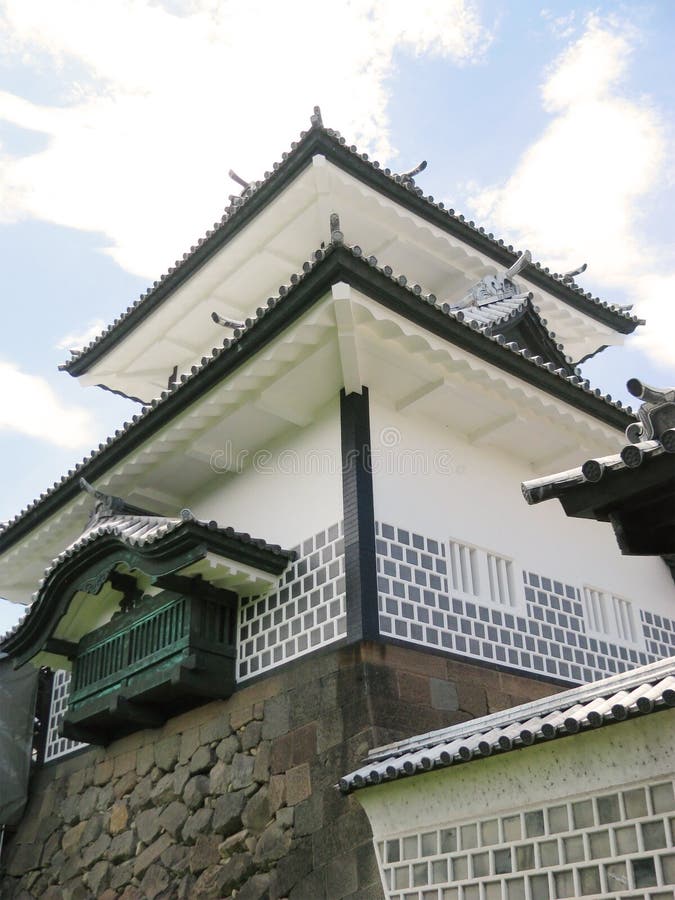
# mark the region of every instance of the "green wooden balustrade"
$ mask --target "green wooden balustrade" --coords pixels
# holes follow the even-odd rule
[[[69,707],[62,723],[62,734],[73,739],[102,743],[138,728],[161,724],[168,716],[213,697],[228,697],[234,690],[236,650],[236,597],[231,592],[201,589],[192,594],[166,590],[154,597],[144,597],[133,610],[117,614],[111,621],[80,639],[74,660]]]

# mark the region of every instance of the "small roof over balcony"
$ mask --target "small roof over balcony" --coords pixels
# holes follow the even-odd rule
[[[33,659],[36,664],[64,664],[81,638],[110,620],[116,612],[128,610],[141,595],[152,595],[171,585],[196,579],[239,595],[255,595],[275,583],[295,554],[289,551],[210,521],[198,521],[188,509],[176,517],[159,516],[131,505],[121,499],[96,491],[81,478],[81,486],[95,497],[95,505],[87,526],[79,537],[62,551],[47,567],[27,613],[18,625],[0,641],[0,649],[14,658],[16,666]]]

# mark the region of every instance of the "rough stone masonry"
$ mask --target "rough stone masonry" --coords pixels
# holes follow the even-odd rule
[[[214,702],[169,720],[163,728],[138,732],[102,748],[92,748],[36,772],[31,781],[29,802],[21,826],[8,840],[3,856],[4,874],[0,883],[2,900],[139,900],[237,897],[241,900],[340,900],[380,900],[383,896],[367,818],[355,798],[341,796],[334,787],[342,774],[356,767],[372,746],[451,724],[551,693],[555,687],[527,678],[510,675],[406,648],[373,644],[362,644],[307,657],[240,689],[226,701]]]

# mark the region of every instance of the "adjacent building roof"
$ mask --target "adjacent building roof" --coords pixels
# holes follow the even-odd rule
[[[587,685],[460,724],[374,749],[369,754],[365,765],[341,779],[339,787],[344,794],[372,785],[453,765],[575,734],[579,732],[612,724],[675,706],[675,658],[669,658]]]
[[[617,453],[597,459],[591,459],[573,469],[525,482],[521,486],[523,494],[529,505],[557,497],[568,516],[588,518],[612,523],[622,553],[631,554],[669,556],[675,554],[675,389],[659,391],[631,378],[627,385],[634,395],[649,397],[638,412],[641,424],[634,423],[628,427],[626,434],[633,442],[626,445]],[[668,564],[673,568],[673,561],[667,559]]]
[[[79,493],[79,476],[94,482],[113,465],[188,406],[191,402],[242,365],[324,295],[336,281],[344,281],[378,302],[491,364],[524,380],[615,428],[623,429],[633,421],[630,409],[590,386],[587,380],[536,355],[496,331],[494,325],[473,321],[464,310],[454,310],[402,275],[396,275],[389,266],[381,267],[374,256],[365,257],[361,247],[344,245],[341,238],[321,249],[317,249],[275,297],[268,299],[246,322],[244,328],[234,330],[233,338],[226,338],[176,383],[126,423],[79,464],[0,529],[0,553]]]
[[[215,253],[228,242],[269,202],[276,196],[310,163],[313,156],[318,152],[371,187],[430,222],[486,254],[498,264],[508,268],[519,258],[513,248],[456,212],[423,193],[409,176],[395,174],[348,143],[338,132],[324,127],[317,109],[309,131],[301,133],[300,138],[263,179],[252,183],[238,196],[233,196],[222,218],[172,267],[96,338],[60,367],[74,376],[82,374],[164,301]],[[584,291],[568,276],[552,273],[537,262],[527,267],[527,279],[574,308],[624,334],[633,332],[641,320],[624,309],[601,300]]]

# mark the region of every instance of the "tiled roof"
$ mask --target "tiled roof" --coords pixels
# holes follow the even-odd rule
[[[358,161],[397,187],[403,195],[411,192],[430,207],[440,211],[468,237],[479,235],[486,244],[486,253],[492,246],[503,254],[505,250],[513,262],[519,257],[511,245],[506,246],[504,242],[455,211],[428,195],[415,185],[413,180],[391,172],[389,168],[383,168],[378,161],[371,161],[366,153],[360,153],[354,145],[349,145],[339,132],[323,126],[319,117],[314,115],[311,130],[301,132],[299,141],[292,143],[290,152],[283,153],[281,162],[274,163],[272,171],[265,172],[262,180],[253,182],[238,196],[232,195],[221,219],[179,260],[103,331],[85,347],[73,353],[72,358],[61,365],[61,369],[69,371],[103,341],[111,338],[121,325],[140,317],[145,308],[162,301],[182,278],[186,269],[190,270],[201,263],[220,246],[223,236],[242,215],[242,213],[263,188],[280,178],[313,134],[322,133]],[[552,273],[538,262],[533,262],[532,267],[543,274],[553,287],[577,301],[582,297],[588,305],[590,315],[594,309],[610,312],[617,321],[636,326],[644,322],[619,306],[602,301],[573,282],[565,280],[562,274]]]
[[[595,459],[588,460],[578,467],[567,471],[523,482],[521,488],[527,503],[532,505],[564,494],[571,489],[584,484],[594,484],[600,482],[607,474],[649,466],[654,460],[666,453],[675,454],[675,441],[671,439],[666,441],[666,445],[656,440],[643,441],[626,445],[618,453]]]
[[[375,749],[370,752],[365,765],[340,780],[339,787],[343,793],[403,777],[409,776],[562,737],[675,706],[675,658],[669,658],[587,685],[460,724]]]
[[[291,561],[295,555],[292,551],[283,550],[279,545],[271,544],[228,527],[222,528],[214,521],[203,521],[195,519],[186,509],[180,517],[167,517],[152,515],[94,513],[82,534],[59,554],[47,567],[37,589],[32,596],[32,602],[18,624],[0,638],[0,645],[8,638],[18,632],[29,618],[39,603],[41,592],[50,577],[62,563],[80,553],[85,547],[106,536],[113,536],[129,547],[138,549],[148,547],[188,523],[210,533],[216,533],[239,542],[244,546],[251,546]]]
[[[611,409],[615,415],[620,414],[623,428],[630,422],[631,407],[624,408],[620,400],[615,401],[597,389],[592,389],[589,382],[576,374],[571,375],[549,363],[499,334],[489,334],[492,329],[466,318],[466,310],[453,310],[448,303],[440,304],[434,294],[424,292],[419,284],[409,282],[405,275],[396,275],[388,264],[382,267],[373,255],[366,257],[359,246],[351,246],[336,241],[316,250],[302,266],[301,271],[291,276],[287,285],[282,285],[277,296],[270,298],[247,319],[244,328],[234,330],[232,338],[226,338],[187,373],[181,374],[177,382],[134,416],[80,463],[0,529],[0,551],[3,537],[49,498],[61,491],[73,490],[80,475],[84,475],[93,462],[107,454],[141,423],[150,421],[173,400],[175,395],[200,378],[219,359],[236,358],[242,340],[248,337],[271,315],[275,315],[308,277],[337,253],[345,253],[352,264],[375,272],[419,303],[421,307],[432,307],[451,320],[472,331],[479,332],[486,341],[501,346],[497,353],[500,358],[503,353],[504,368],[511,357],[518,357],[526,372],[530,366],[532,372],[541,374],[553,390],[561,381],[572,387],[581,399],[585,396],[597,413]]]

